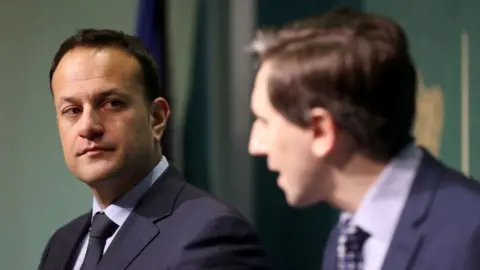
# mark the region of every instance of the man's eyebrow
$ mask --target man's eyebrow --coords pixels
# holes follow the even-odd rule
[[[259,113],[259,112],[255,106],[250,106],[250,109],[253,115],[257,117],[261,117],[261,113]]]
[[[250,106],[250,110],[252,114],[256,117],[258,116],[258,114],[254,107],[252,106]]]
[[[260,114],[252,108],[251,110],[253,115],[255,118],[260,120],[264,122],[268,121],[267,120],[267,118],[261,114]]]
[[[63,103],[75,103],[78,99],[74,97],[68,96],[63,96],[61,98],[60,96],[60,101],[61,105]]]
[[[111,96],[118,96],[121,98],[128,98],[128,95],[120,90],[116,88],[112,88],[107,90],[101,92],[101,93],[94,95],[94,99],[104,99]],[[78,102],[78,98],[77,97],[69,96],[63,96],[61,97],[60,98],[60,102],[63,103],[74,103]]]
[[[101,92],[101,93],[96,96],[96,98],[101,98],[99,99],[105,98],[111,96],[118,96],[122,98],[127,98],[128,96],[127,94],[120,90],[116,88],[112,88],[107,90]]]

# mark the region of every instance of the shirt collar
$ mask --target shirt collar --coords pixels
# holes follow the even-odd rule
[[[139,200],[163,173],[165,171],[169,164],[166,158],[163,155],[162,158],[156,165],[152,171],[143,179],[127,192],[119,199],[105,209],[103,211],[109,218],[119,226],[123,225],[123,224],[133,210]],[[92,214],[92,218],[98,212],[102,212],[102,209],[95,197],[93,199]]]
[[[385,241],[390,241],[409,194],[413,182],[422,156],[422,152],[413,143],[401,151],[401,153],[392,160],[381,173],[377,181],[369,190],[363,199],[357,211],[353,216],[352,224],[357,225],[372,236],[377,237]],[[347,213],[343,213],[343,218],[347,217],[352,214]]]

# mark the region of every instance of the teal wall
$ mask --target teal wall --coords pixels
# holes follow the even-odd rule
[[[461,100],[460,37],[461,30],[465,30],[469,33],[470,45],[470,111],[470,174],[476,178],[480,178],[480,123],[477,119],[480,109],[476,104],[480,99],[480,78],[477,74],[480,69],[480,56],[478,48],[480,47],[480,32],[478,28],[480,21],[477,10],[480,6],[480,2],[473,0],[438,0],[433,3],[429,0],[364,0],[364,6],[366,10],[386,15],[396,20],[404,27],[410,41],[412,53],[417,66],[422,72],[426,84],[438,84],[443,88],[445,101],[444,112],[444,130],[440,153],[440,158],[449,165],[457,169],[461,169]]]
[[[35,269],[45,243],[54,230],[88,208],[91,202],[91,195],[87,188],[72,177],[65,167],[59,141],[52,102],[48,88],[48,70],[52,56],[62,40],[76,29],[86,27],[107,27],[132,32],[134,28],[136,1],[124,1],[112,0],[72,2],[53,0],[46,5],[33,0],[5,1],[0,4],[0,31],[3,37],[0,49],[0,94],[0,150],[0,209],[3,214],[0,226],[0,269]],[[479,76],[475,76],[480,64],[480,56],[476,48],[480,47],[480,33],[475,29],[479,22],[476,11],[480,4],[472,0],[440,0],[429,6],[425,0],[408,1],[358,0],[305,0],[293,6],[291,0],[258,0],[257,24],[278,25],[297,17],[321,12],[339,3],[344,3],[387,15],[399,21],[405,28],[410,39],[415,61],[422,72],[427,84],[440,84],[445,92],[445,109],[446,117],[440,157],[455,168],[460,168],[460,32],[463,28],[470,33],[470,131],[471,173],[480,179],[480,139],[480,125],[476,118],[478,111],[475,101],[480,101]],[[212,184],[212,170],[216,165],[209,146],[212,126],[209,94],[212,84],[219,92],[226,83],[221,81],[216,84],[211,82],[229,61],[218,58],[212,71],[206,68],[212,64],[207,44],[225,42],[226,36],[207,36],[206,29],[216,23],[209,20],[210,26],[202,25],[206,15],[197,9],[197,0],[171,0],[171,19],[174,61],[173,83],[178,98],[174,100],[176,129],[185,132],[182,164],[188,179],[202,187],[218,192],[223,190],[222,184],[217,181],[227,178],[229,169],[225,167]],[[264,159],[254,159],[255,194],[251,194],[254,201],[256,225],[267,248],[275,269],[318,269],[327,235],[338,214],[326,205],[301,210],[290,209],[285,203],[283,194],[275,184],[275,175],[267,172]],[[220,192],[219,196],[228,199],[229,193]],[[191,124],[183,127],[181,122],[186,120]],[[221,153],[215,159],[221,158],[229,153]],[[222,115],[221,124],[229,116]]]
[[[101,0],[75,1],[52,0],[47,3],[33,0],[20,0],[16,1],[1,1],[0,6],[0,31],[2,38],[0,45],[0,139],[0,211],[2,215],[0,225],[0,269],[11,270],[36,269],[41,252],[48,238],[56,228],[88,209],[91,203],[91,195],[87,188],[72,177],[66,168],[60,146],[53,107],[48,84],[48,72],[52,57],[62,40],[79,28],[88,27],[106,27],[120,29],[130,33],[133,29],[136,1]]]
[[[191,71],[192,73],[192,82],[189,86],[190,88],[188,97],[186,101],[185,121],[183,143],[183,171],[189,182],[205,190],[210,190],[211,187],[209,165],[208,161],[210,157],[208,139],[208,128],[209,124],[208,113],[208,71],[209,67],[207,59],[207,44],[206,33],[207,29],[206,18],[206,6],[204,1],[200,1],[197,11],[197,23],[193,41],[196,44],[193,50]]]

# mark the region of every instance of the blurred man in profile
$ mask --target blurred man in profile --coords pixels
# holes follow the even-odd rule
[[[426,149],[417,146],[411,132],[415,116],[416,72],[410,55],[406,35],[400,26],[386,17],[342,8],[330,12],[316,19],[300,21],[282,28],[259,32],[251,47],[260,61],[251,99],[251,108],[256,118],[252,127],[249,151],[254,156],[266,156],[269,169],[278,173],[277,184],[284,191],[287,202],[294,207],[303,207],[325,201],[341,211],[339,223],[332,232],[324,255],[323,270],[343,269],[392,270],[458,269],[467,270],[480,269],[480,215],[475,214],[480,203],[480,184],[449,168],[433,157]]]
[[[102,269],[106,270],[191,269],[266,269],[265,254],[251,225],[235,210],[225,205],[206,193],[186,183],[180,172],[175,169],[162,154],[159,144],[170,114],[168,102],[159,95],[159,76],[155,62],[147,50],[136,38],[117,31],[84,29],[65,40],[54,57],[50,72],[51,91],[53,96],[61,142],[66,163],[71,172],[91,189],[93,196],[92,209],[59,229],[53,235],[46,246],[38,269],[46,270],[63,269],[85,270]]]

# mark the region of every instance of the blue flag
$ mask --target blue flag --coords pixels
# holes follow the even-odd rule
[[[168,72],[167,45],[167,10],[166,0],[139,0],[136,30],[136,35],[147,47],[155,59],[159,67],[161,83],[160,96],[164,97],[167,101],[170,101],[169,73]],[[170,125],[167,125],[167,130],[163,136],[161,144],[163,154],[171,160],[172,160],[172,137]],[[172,102],[169,102],[171,107]]]

